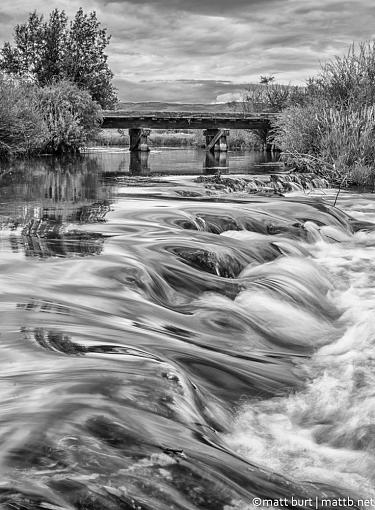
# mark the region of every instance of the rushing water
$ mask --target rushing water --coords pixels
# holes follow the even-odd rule
[[[373,195],[341,193],[337,208],[333,208],[334,192],[317,190],[313,195],[298,191],[283,197],[212,195],[191,179],[160,177],[149,179],[123,176],[111,157],[93,153],[78,161],[21,162],[7,168],[0,181],[0,281],[1,303],[0,358],[0,506],[7,509],[60,509],[217,510],[268,508],[270,504],[292,508],[370,507],[360,500],[375,498],[375,325],[375,204]]]

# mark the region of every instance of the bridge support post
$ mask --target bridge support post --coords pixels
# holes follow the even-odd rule
[[[206,138],[206,150],[213,152],[225,152],[228,150],[227,137],[229,134],[229,130],[225,129],[208,129],[203,132]]]
[[[135,151],[139,151],[146,152],[150,150],[148,144],[148,137],[151,131],[150,129],[138,128],[129,128],[130,146],[130,150],[131,152]]]

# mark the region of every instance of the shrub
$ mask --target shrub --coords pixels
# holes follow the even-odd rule
[[[0,158],[6,158],[39,153],[43,151],[55,154],[70,152],[77,152],[98,129],[100,121],[100,108],[91,98],[90,94],[81,90],[75,85],[66,81],[42,88],[26,81],[0,75]]]
[[[295,166],[298,170],[320,173],[338,183],[344,179],[358,184],[361,177],[365,180],[372,179],[375,157],[375,42],[351,46],[347,55],[341,58],[336,58],[323,66],[320,75],[309,82],[305,100],[298,105],[287,108],[279,116],[274,125],[275,140],[283,152],[283,157],[287,164]]]
[[[67,81],[63,81],[43,88],[38,89],[39,107],[40,114],[45,124],[48,136],[45,144],[43,150],[50,153],[59,154],[69,152],[77,152],[79,148],[86,144],[87,140],[92,137],[98,132],[101,119],[99,105],[93,101],[89,93],[78,88],[78,86]]]
[[[46,131],[46,127],[40,115],[35,85],[26,82],[13,79],[0,74],[0,158],[8,158],[14,155],[24,155],[37,151],[44,143],[47,135]]]

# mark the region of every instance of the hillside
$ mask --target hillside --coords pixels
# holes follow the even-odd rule
[[[233,105],[229,103],[200,104],[177,103],[155,102],[135,102],[137,103],[120,102],[115,109],[130,111],[142,111],[146,112],[150,111],[181,112],[224,112],[233,111]]]

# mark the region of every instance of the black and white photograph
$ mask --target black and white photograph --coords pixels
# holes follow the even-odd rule
[[[0,0],[0,510],[375,510],[375,2],[366,0]]]

